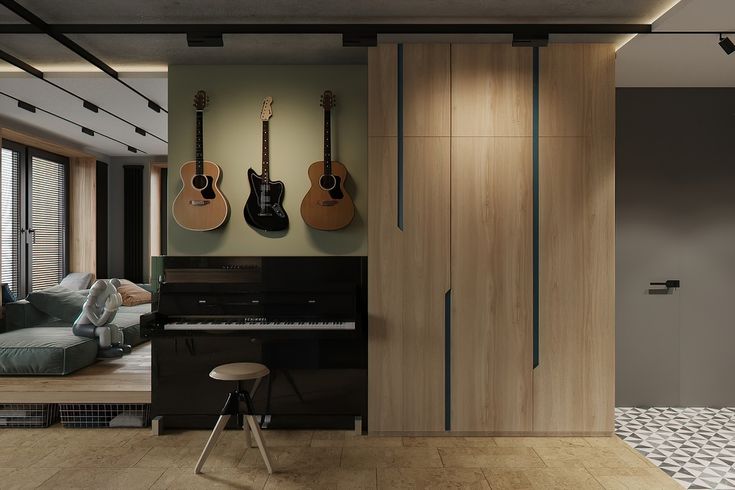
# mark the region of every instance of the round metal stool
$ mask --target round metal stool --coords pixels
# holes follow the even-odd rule
[[[266,366],[256,363],[231,363],[218,366],[210,372],[210,377],[217,380],[237,382],[237,388],[230,393],[211,434],[196,465],[195,473],[200,474],[203,466],[229,420],[233,416],[237,417],[238,425],[241,425],[246,433],[246,444],[250,447],[249,427],[256,442],[269,474],[272,474],[272,468],[267,450],[260,428],[255,420],[251,394],[255,392],[263,377],[267,376],[270,371]],[[241,389],[241,381],[255,380],[251,392]]]

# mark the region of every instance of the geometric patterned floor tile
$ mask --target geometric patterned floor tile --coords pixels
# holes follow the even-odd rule
[[[724,408],[720,409],[691,407],[683,408],[664,407],[638,408],[619,407],[615,409],[617,435],[627,443],[680,483],[686,489],[728,489],[735,490],[735,408]]]

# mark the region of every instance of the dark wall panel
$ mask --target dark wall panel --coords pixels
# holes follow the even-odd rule
[[[735,402],[732,374],[735,370],[735,304],[732,286],[735,281],[735,95],[735,89],[663,89],[617,89],[617,190],[616,194],[617,342],[617,405],[714,406],[732,406]],[[665,294],[649,294],[649,282],[680,278],[681,288]]]
[[[133,282],[143,282],[143,250],[144,246],[143,219],[144,204],[143,197],[143,165],[124,165],[124,172],[124,277]]]
[[[108,269],[108,167],[106,163],[98,161],[96,165],[96,248],[96,261],[97,267],[96,274],[97,278],[109,278]]]

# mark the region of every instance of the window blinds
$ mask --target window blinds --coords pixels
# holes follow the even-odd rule
[[[20,156],[18,152],[3,148],[0,166],[0,207],[2,211],[2,216],[0,224],[1,278],[3,283],[7,283],[13,294],[17,296],[19,292],[19,204],[19,174]]]

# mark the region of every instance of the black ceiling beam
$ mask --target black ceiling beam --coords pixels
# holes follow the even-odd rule
[[[537,33],[560,34],[642,34],[655,33],[650,24],[574,24],[564,23],[542,24],[486,24],[482,23],[456,24],[443,23],[425,24],[414,23],[408,24],[385,23],[369,24],[365,23],[351,24],[320,24],[312,23],[302,24],[288,23],[274,24],[252,23],[198,24],[141,24],[45,24],[58,34],[184,34],[202,32],[214,32],[224,34],[348,34],[352,33],[389,34],[532,34]],[[47,33],[34,25],[18,24],[0,24],[0,34],[24,34]],[[9,0],[0,0],[4,5]]]
[[[167,111],[136,89],[119,78],[119,73],[100,59],[95,56],[84,48],[68,37],[54,25],[49,24],[14,0],[0,0],[1,4],[40,31],[58,42],[105,73],[147,101],[149,107],[157,112],[163,111]]]
[[[47,79],[43,72],[5,51],[0,48],[0,59],[1,59],[19,68],[29,74],[83,102],[83,107],[95,113],[101,111],[134,128],[138,134],[147,135],[137,130],[141,129],[136,125],[116,114],[87,100],[75,93],[58,84]],[[146,131],[146,133],[162,142],[167,144],[166,140],[152,133]]]

